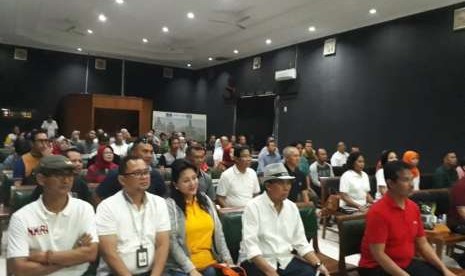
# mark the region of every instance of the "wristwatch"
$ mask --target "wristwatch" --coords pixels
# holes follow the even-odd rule
[[[317,269],[323,264],[321,263],[323,262],[319,261],[314,265],[315,269]]]

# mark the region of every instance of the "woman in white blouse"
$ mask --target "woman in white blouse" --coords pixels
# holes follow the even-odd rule
[[[362,211],[366,210],[369,204],[373,203],[373,199],[369,192],[370,192],[370,188],[369,177],[363,170],[365,166],[365,160],[363,155],[359,152],[354,152],[349,155],[346,165],[348,169],[340,178],[340,185],[339,189],[341,197],[341,206],[348,206],[356,208]]]
[[[398,159],[396,152],[392,150],[384,150],[382,154],[380,159],[381,167],[376,173],[375,175],[376,179],[377,187],[376,199],[380,199],[384,194],[387,190],[387,185],[384,176],[384,170],[383,168],[386,163],[394,161],[397,161]]]

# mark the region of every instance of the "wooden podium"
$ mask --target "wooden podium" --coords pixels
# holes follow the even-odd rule
[[[63,125],[60,127],[65,135],[69,136],[73,130],[81,130],[81,138],[83,138],[88,131],[95,129],[101,128],[111,135],[116,131],[124,127],[128,129],[132,136],[137,136],[145,133],[151,129],[151,124],[153,108],[152,100],[135,97],[114,96],[98,94],[71,94],[64,98],[62,103]]]

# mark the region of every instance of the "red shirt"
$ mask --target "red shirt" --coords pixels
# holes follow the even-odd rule
[[[400,268],[406,268],[410,263],[415,253],[415,241],[417,237],[422,237],[425,235],[419,209],[416,203],[408,199],[405,202],[405,209],[401,209],[387,193],[383,198],[373,205],[368,212],[366,219],[366,226],[361,247],[361,258],[359,263],[359,267],[370,268],[380,267],[372,255],[369,248],[369,244],[385,244],[385,252]]]
[[[447,221],[449,227],[454,228],[458,225],[460,224],[464,224],[465,220],[459,215],[457,211],[457,207],[465,207],[465,178],[461,178],[454,186],[453,185],[450,191],[451,201],[450,207],[449,214]]]

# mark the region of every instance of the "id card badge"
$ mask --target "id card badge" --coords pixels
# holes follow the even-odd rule
[[[142,246],[137,250],[136,251],[136,260],[137,268],[143,268],[148,266],[148,252],[146,248]]]

